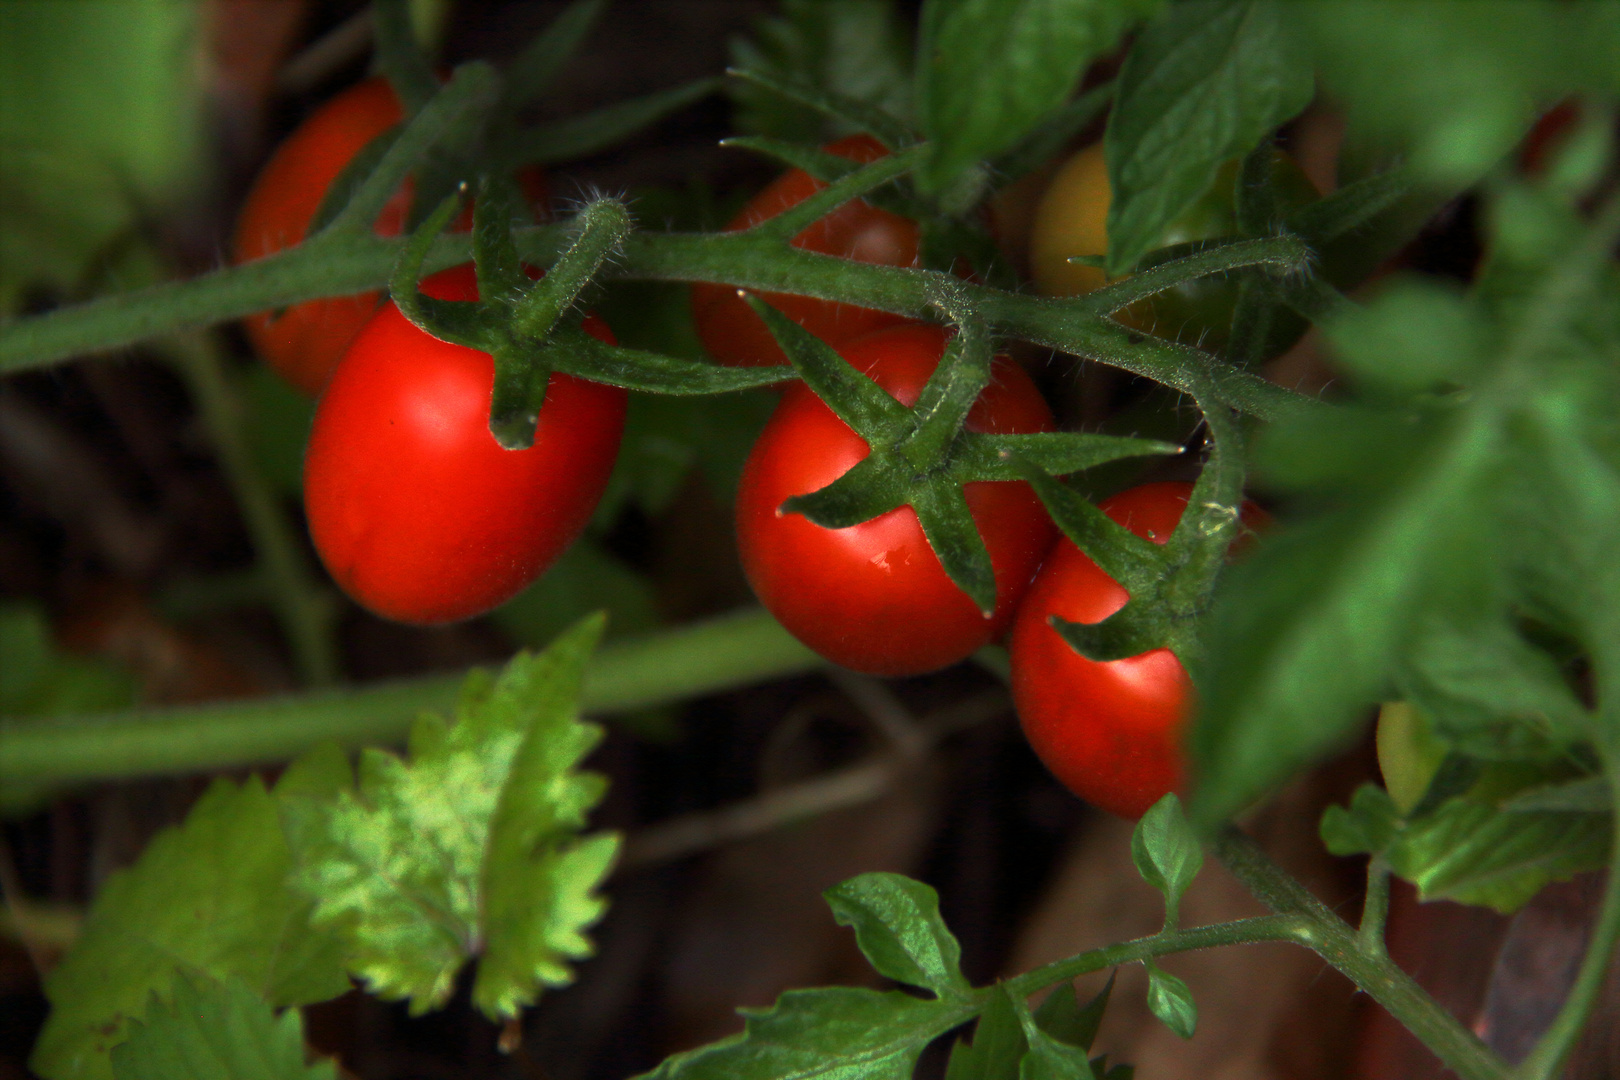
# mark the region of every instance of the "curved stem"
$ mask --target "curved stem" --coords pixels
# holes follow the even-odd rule
[[[457,701],[464,672],[280,697],[173,708],[141,709],[90,715],[0,720],[0,790],[237,767],[288,759],[327,739],[349,746],[398,741],[422,711],[449,711]],[[826,663],[792,637],[762,609],[746,610],[656,634],[609,643],[600,649],[587,671],[581,706],[585,712],[610,713],[688,698],[820,668]]]
[[[281,507],[253,462],[243,438],[244,426],[240,399],[228,382],[216,340],[206,332],[177,335],[172,341],[172,351],[201,412],[252,541],[268,599],[285,632],[301,682],[311,686],[331,685],[339,676],[332,597],[321,586],[299,540]]]
[[[1371,952],[1362,948],[1354,930],[1272,861],[1251,838],[1230,827],[1217,836],[1212,847],[1224,865],[1247,886],[1254,895],[1277,913],[1299,917],[1293,940],[1309,948],[1350,979],[1410,1031],[1463,1080],[1509,1080],[1509,1066],[1444,1009],[1381,950]]]

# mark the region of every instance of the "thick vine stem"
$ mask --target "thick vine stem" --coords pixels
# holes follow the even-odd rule
[[[1361,947],[1356,932],[1299,883],[1277,866],[1251,838],[1230,826],[1215,837],[1212,847],[1219,860],[1259,899],[1279,915],[1295,916],[1293,941],[1311,949],[1368,994],[1464,1080],[1508,1080],[1511,1074],[1508,1065],[1439,1005],[1435,1000],[1381,951],[1371,953]]]
[[[325,740],[352,747],[401,740],[413,719],[424,711],[448,711],[455,706],[464,672],[294,695],[172,708],[152,708],[66,717],[0,718],[0,789],[18,789],[229,768],[288,759]],[[826,663],[790,635],[763,610],[749,608],[722,617],[603,645],[588,668],[581,706],[588,713],[614,713],[679,700],[818,669]]]

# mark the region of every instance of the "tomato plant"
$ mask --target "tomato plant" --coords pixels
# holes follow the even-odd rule
[[[919,255],[919,233],[917,223],[862,201],[852,201],[814,223],[792,240],[795,247],[869,263],[896,266],[915,266]],[[721,363],[737,366],[767,366],[788,362],[764,324],[731,287],[706,283],[692,286],[694,321],[703,344]],[[853,305],[788,294],[766,293],[762,298],[830,345],[902,322],[899,316]],[[791,169],[754,196],[726,227],[728,231],[739,231],[764,222],[827,186],[801,169]],[[864,164],[887,155],[887,150],[871,136],[856,135],[827,144],[825,151]]]
[[[1037,289],[1048,295],[1069,296],[1090,292],[1109,281],[1102,268],[1067,261],[1074,256],[1100,256],[1108,250],[1107,223],[1111,197],[1104,147],[1100,141],[1075,153],[1058,168],[1038,202],[1031,225],[1030,252],[1031,273]],[[1114,317],[1132,328],[1216,349],[1226,342],[1240,284],[1235,276],[1214,276],[1183,283],[1116,312]],[[1220,168],[1205,193],[1162,232],[1156,246],[1163,247],[1226,236],[1238,231],[1234,193],[1239,163],[1231,160]],[[1317,196],[1314,186],[1288,154],[1273,152],[1271,179],[1283,208],[1302,205]]]
[[[1123,817],[1138,818],[1165,794],[1181,787],[1187,771],[1181,736],[1191,702],[1191,683],[1182,664],[1167,647],[1114,661],[1094,662],[1071,647],[1049,623],[1053,616],[1080,623],[1099,623],[1124,606],[1129,594],[1071,541],[1063,537],[1052,549],[1019,607],[1009,637],[1014,700],[1025,733],[1040,759],[1068,788],[1091,803]],[[1175,530],[1192,490],[1192,484],[1164,481],[1134,487],[1097,504],[1109,517],[1138,535],[1163,545]],[[1244,509],[1245,520],[1252,525],[1262,513],[1250,503]]]
[[[840,477],[868,454],[868,446],[802,383],[787,389],[745,464],[737,501],[737,536],[743,568],[758,598],[794,635],[828,659],[855,670],[890,675],[922,673],[956,662],[999,635],[1056,533],[1036,497],[1023,482],[982,482],[965,485],[966,499],[990,553],[996,581],[996,607],[988,619],[945,573],[910,506],[901,506],[862,524],[831,530],[779,509],[786,499],[820,489]],[[912,406],[941,358],[948,337],[939,327],[915,324],[885,329],[844,343],[837,351],[903,405]],[[993,380],[968,414],[967,430],[1002,433],[1050,431],[1052,414],[1027,374],[1007,358],[996,359]]]
[[[372,77],[333,97],[316,110],[280,145],[260,173],[241,210],[234,235],[232,257],[238,263],[262,258],[302,241],[333,184],[366,145],[402,121],[401,103],[386,78]],[[367,293],[307,301],[243,320],[249,338],[260,357],[290,383],[312,397],[320,393],[347,346],[378,308],[380,293]],[[408,178],[384,207],[372,227],[379,236],[397,236],[403,230],[415,190]],[[532,206],[544,208],[547,198],[545,177],[539,169],[525,169],[519,177]],[[457,224],[463,229],[471,227],[470,207]]]
[[[532,447],[517,451],[502,450],[488,429],[494,367],[490,354],[435,339],[410,323],[390,301],[379,310],[346,351],[318,405],[305,463],[305,500],[312,537],[326,567],[349,595],[378,614],[409,623],[442,623],[472,617],[508,599],[536,578],[578,536],[603,493],[617,454],[626,408],[625,391],[556,372],[550,378]],[[471,265],[434,274],[421,285],[426,295],[449,300],[476,300],[478,290]],[[612,343],[607,324],[588,316],[584,326],[595,338]]]

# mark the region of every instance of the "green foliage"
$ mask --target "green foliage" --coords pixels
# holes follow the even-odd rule
[[[145,1019],[131,1022],[129,1039],[112,1050],[113,1075],[118,1080],[337,1080],[336,1067],[330,1060],[306,1066],[302,1019],[297,1009],[288,1009],[279,1016],[254,990],[237,980],[221,982],[202,976],[182,973],[175,981],[171,1002],[166,1004],[154,997]]]
[[[937,895],[931,887],[893,873],[869,873],[827,890],[825,896],[837,922],[854,928],[860,948],[878,972],[900,983],[929,989],[941,998],[960,996],[970,989],[960,970],[960,946],[940,918]]]
[[[102,711],[128,706],[134,702],[135,686],[128,674],[107,662],[72,656],[55,648],[44,614],[37,605],[15,601],[0,604],[0,699],[0,714],[11,716],[45,716]]]
[[[246,371],[242,384],[247,443],[260,473],[277,491],[286,496],[301,496],[304,450],[314,413],[314,404],[263,364],[254,364]]]
[[[1166,928],[1173,928],[1178,921],[1179,901],[1202,867],[1203,855],[1196,836],[1182,811],[1179,799],[1172,791],[1153,805],[1136,825],[1132,837],[1132,858],[1141,876],[1166,897]]]
[[[193,808],[183,825],[156,837],[134,866],[113,876],[98,895],[75,946],[45,980],[45,991],[53,1009],[32,1053],[31,1066],[47,1080],[95,1080],[112,1076],[107,1052],[126,1037],[131,1021],[145,1013],[152,995],[171,1001],[180,972],[201,973],[218,980],[238,979],[271,1005],[286,1006],[325,1000],[349,989],[338,940],[311,922],[312,904],[286,884],[294,861],[278,820],[276,801],[256,777],[240,785],[219,779]]]
[[[933,150],[916,175],[918,187],[923,193],[940,194],[981,161],[1007,152],[1069,99],[1089,63],[1113,49],[1125,29],[1158,6],[1158,0],[928,0],[922,11],[915,90],[921,127]]]
[[[1197,1008],[1190,991],[1185,982],[1149,961],[1147,965],[1149,979],[1147,1002],[1154,1015],[1173,1031],[1184,1039],[1191,1039],[1197,1026]]]
[[[600,619],[586,621],[537,657],[516,657],[498,680],[470,679],[453,723],[431,716],[419,720],[411,735],[408,761],[383,750],[363,750],[355,783],[283,799],[283,817],[300,858],[294,885],[314,903],[313,921],[342,940],[349,969],[382,997],[409,999],[414,1013],[443,1004],[465,959],[482,956],[474,1001],[491,1016],[509,1016],[533,997],[537,984],[558,985],[571,980],[566,961],[589,954],[580,930],[600,917],[604,904],[591,894],[610,866],[618,841],[605,834],[574,841],[588,811],[602,797],[604,781],[574,768],[600,737],[599,728],[579,722],[575,709],[584,662],[602,629]]]
[[[202,4],[169,0],[77,0],[71,3],[0,3],[0,189],[0,314],[14,314],[23,288],[40,285],[68,292],[81,286],[95,259],[143,213],[168,205],[200,186],[202,118],[198,66],[181,62],[198,31]]]
[[[910,115],[911,65],[909,36],[892,0],[783,0],[780,16],[761,18],[750,37],[736,37],[729,43],[732,67],[763,74],[783,83],[837,94],[902,117]],[[849,126],[829,122],[822,112],[749,81],[734,81],[729,90],[736,105],[735,126],[742,132],[814,142],[850,133]]]
[[[645,577],[586,537],[569,549],[537,582],[491,614],[493,619],[520,645],[537,648],[592,612],[602,610],[608,611],[608,630],[612,635],[647,631],[659,623],[652,587]]]
[[[1222,163],[1248,153],[1275,128],[1304,109],[1315,89],[1308,61],[1284,38],[1276,0],[1194,0],[1169,6],[1160,19],[1148,26],[1130,51],[1122,69],[1105,141],[1112,198],[1109,207],[1107,268],[1112,275],[1130,271],[1173,222],[1206,192]]]

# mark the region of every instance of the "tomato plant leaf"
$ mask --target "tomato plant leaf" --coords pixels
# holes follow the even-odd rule
[[[937,893],[928,885],[893,873],[872,872],[848,880],[824,892],[838,924],[853,927],[861,950],[878,972],[898,982],[932,991],[939,998],[960,998],[972,989],[960,970],[960,947],[939,914]]]
[[[1087,65],[1111,49],[1131,24],[1157,7],[1155,0],[928,0],[922,13],[915,90],[922,127],[932,147],[930,159],[919,168],[916,184],[924,194],[940,194],[979,162],[1007,152],[1070,97]]]
[[[43,610],[35,603],[16,601],[0,602],[0,674],[0,714],[8,717],[65,715],[116,709],[133,704],[136,687],[130,675],[112,663],[66,654],[54,645]]]
[[[1156,1017],[1178,1035],[1189,1040],[1195,1032],[1197,1023],[1197,1008],[1189,989],[1183,980],[1165,971],[1152,961],[1146,963],[1149,977],[1147,1000],[1150,1009]]]
[[[1178,796],[1172,792],[1159,799],[1138,822],[1132,834],[1132,857],[1141,876],[1164,895],[1166,902],[1166,929],[1173,928],[1177,923],[1180,899],[1202,867],[1203,857],[1201,848],[1182,810]]]
[[[1325,810],[1320,823],[1319,832],[1326,848],[1332,854],[1343,857],[1361,854],[1382,854],[1393,842],[1403,824],[1401,813],[1389,794],[1382,788],[1372,784],[1363,784],[1354,793],[1348,806],[1332,805]]]
[[[1012,999],[1004,985],[999,984],[991,990],[989,1000],[976,1021],[971,1042],[960,1038],[953,1046],[947,1067],[945,1080],[1016,1080],[1021,1062],[1029,1047]]]
[[[1072,983],[1064,983],[1052,992],[1033,1013],[1034,1019],[1038,1027],[1060,1041],[1089,1051],[1098,1032],[1116,981],[1116,975],[1111,973],[1108,982],[1084,1007],[1080,1006]]]
[[[1052,112],[1031,132],[1016,145],[995,159],[992,169],[1001,186],[1018,179],[1052,160],[1088,126],[1099,117],[1111,103],[1115,86],[1111,80],[1082,93]]]
[[[1020,1064],[1019,1080],[1095,1080],[1096,1073],[1083,1050],[1055,1038],[1037,1027],[1028,1029],[1028,1049]]]
[[[270,1005],[237,978],[222,983],[202,975],[183,973],[176,978],[169,1003],[154,996],[145,1018],[131,1022],[129,1039],[113,1048],[111,1058],[115,1080],[303,1080],[336,1080],[338,1070],[330,1059],[307,1064],[301,1013],[289,1007],[278,1016]]]
[[[1460,291],[1434,279],[1409,276],[1390,283],[1380,292],[1377,304],[1370,308],[1349,308],[1327,325],[1338,363],[1368,389],[1401,396],[1451,384],[1472,385],[1495,344],[1489,323],[1483,318],[1477,304],[1464,297]]]
[[[315,902],[314,922],[337,933],[345,944],[349,968],[382,997],[408,998],[415,1013],[443,1003],[464,960],[482,954],[492,972],[480,975],[474,992],[480,1006],[497,1015],[532,997],[536,984],[567,981],[566,961],[588,950],[578,931],[600,914],[600,903],[588,895],[607,868],[614,841],[597,835],[576,843],[573,834],[603,791],[601,778],[572,769],[600,732],[573,713],[582,664],[602,629],[599,618],[584,621],[538,656],[518,655],[496,680],[469,678],[453,723],[431,715],[419,719],[411,734],[408,761],[383,750],[362,751],[356,784],[329,795],[284,798],[283,819],[299,860],[293,883]],[[536,903],[519,913],[518,892]]]
[[[1105,140],[1110,187],[1107,269],[1114,276],[1130,270],[1171,224],[1206,191],[1221,164],[1250,152],[1262,138],[1303,109],[1315,91],[1311,68],[1283,31],[1274,0],[1196,0],[1171,6],[1137,38],[1122,68]]]
[[[132,867],[113,876],[97,897],[75,946],[45,980],[45,992],[53,1007],[33,1051],[31,1067],[47,1080],[104,1080],[112,1075],[107,1051],[124,1038],[131,1020],[144,1014],[152,994],[168,1000],[181,970],[240,980],[272,1005],[297,1005],[330,999],[349,989],[338,939],[312,923],[312,904],[287,886],[293,862],[277,816],[276,801],[255,776],[240,784],[218,779],[190,811],[184,823],[157,836]]]
[[[972,1017],[977,1005],[921,999],[896,991],[882,992],[857,988],[835,987],[787,991],[769,1010],[742,1010],[746,1029],[739,1035],[670,1057],[645,1077],[666,1080],[835,1080],[858,1077],[864,1080],[909,1080],[921,1050],[935,1038]]]
[[[1552,811],[1562,812],[1609,813],[1614,805],[1609,780],[1601,774],[1563,783],[1530,788],[1514,796],[1502,804],[1502,809],[1509,812]]]

